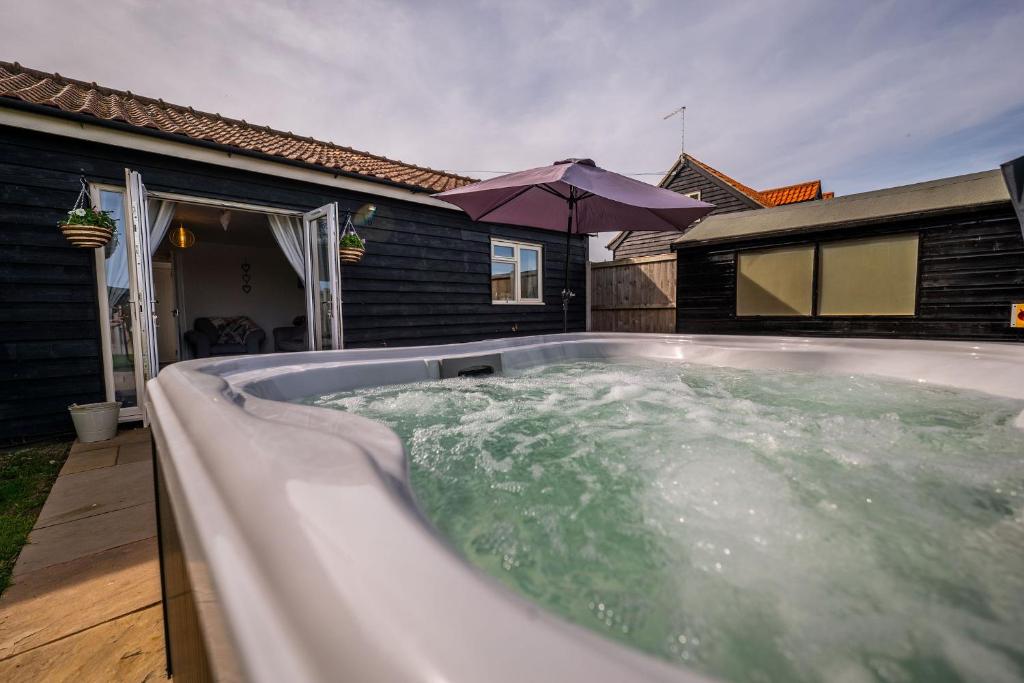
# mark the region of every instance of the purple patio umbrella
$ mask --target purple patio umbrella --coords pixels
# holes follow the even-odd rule
[[[570,235],[614,231],[681,231],[714,209],[712,205],[602,169],[589,159],[565,159],[548,166],[512,173],[432,195],[460,207],[475,221],[483,220],[566,232],[566,254],[564,282],[562,291],[563,331],[567,331],[567,316],[569,300],[574,294],[568,287]]]

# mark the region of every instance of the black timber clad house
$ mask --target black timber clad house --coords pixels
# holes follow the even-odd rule
[[[346,347],[435,344],[562,331],[561,299],[566,237],[557,232],[473,222],[464,214],[428,197],[440,189],[341,170],[139,126],[33,102],[0,91],[0,443],[71,431],[67,405],[106,400],[95,257],[93,250],[76,248],[67,243],[55,225],[75,202],[81,175],[90,182],[124,186],[126,167],[140,172],[148,190],[304,211],[335,201],[343,214],[371,201],[378,208],[372,226],[359,229],[368,247],[363,263],[342,269],[344,341]],[[543,305],[494,305],[491,300],[491,238],[518,240],[542,245]],[[570,258],[570,288],[585,292],[586,236],[573,240]],[[585,328],[585,296],[576,297],[569,308],[569,331]],[[58,95],[62,83],[89,85],[51,75]]]
[[[677,329],[678,333],[753,334],[800,336],[856,336],[1007,341],[1024,341],[1024,330],[1010,327],[1010,305],[1024,301],[1024,239],[1004,183],[997,170],[815,202],[712,217],[700,223],[673,245],[677,253]],[[909,282],[910,308],[895,315],[831,314],[822,308],[823,255],[846,245],[867,246],[885,237],[917,235],[914,281]],[[808,249],[812,263],[806,283],[807,306],[806,315],[744,314],[743,274],[739,264],[747,256],[798,251]],[[855,290],[862,281],[887,277],[876,270],[858,278],[856,266],[845,277]]]
[[[761,204],[737,189],[722,181],[703,167],[684,155],[668,173],[660,186],[685,194],[699,191],[701,201],[713,204],[715,208],[710,215],[762,208]],[[650,255],[669,252],[672,244],[680,235],[669,232],[637,232],[620,234],[607,247],[614,252],[615,259]]]
[[[688,154],[682,154],[660,182],[658,186],[714,204],[715,208],[709,216],[819,199],[823,198],[820,181],[811,181],[783,188],[761,191],[754,190]],[[608,248],[613,251],[615,259],[670,253],[673,242],[679,237],[678,233],[668,232],[641,232],[631,233],[627,231],[619,234],[609,243]]]

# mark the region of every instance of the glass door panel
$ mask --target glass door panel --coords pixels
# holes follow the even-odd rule
[[[152,261],[149,240],[150,227],[146,201],[146,191],[140,174],[125,168],[126,186],[126,227],[129,285],[131,296],[131,307],[134,352],[136,357],[135,368],[138,402],[143,408],[143,422],[147,423],[144,406],[145,381],[156,376],[159,369],[155,317],[155,299],[153,291]]]
[[[340,289],[339,236],[338,210],[336,202],[304,214],[304,224],[307,312],[307,323],[311,350],[342,348],[342,329]]]
[[[135,353],[129,278],[129,261],[125,219],[125,198],[123,189],[93,187],[92,192],[93,205],[102,211],[109,212],[115,224],[115,232],[108,246],[97,249],[97,269],[101,279],[99,297],[104,327],[101,331],[106,351],[104,361],[107,400],[119,401],[122,405],[121,413],[123,419],[134,419],[140,416],[136,376]]]

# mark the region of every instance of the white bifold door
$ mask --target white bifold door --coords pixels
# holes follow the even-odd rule
[[[149,229],[150,223],[147,211],[147,194],[140,173],[125,168],[126,208],[126,231],[132,327],[134,333],[131,340],[136,358],[135,370],[138,404],[142,409],[143,424],[149,424],[145,409],[145,382],[156,376],[159,371],[159,358],[157,346],[156,316]]]
[[[343,336],[341,306],[341,280],[339,256],[339,228],[338,207],[336,203],[330,203],[303,215],[305,258],[305,287],[307,311],[307,327],[310,350],[339,349],[343,348]]]
[[[130,338],[126,340],[134,355],[134,374],[138,405],[144,422],[148,422],[145,410],[146,381],[155,377],[159,370],[157,303],[155,295],[151,238],[151,222],[147,210],[147,192],[140,173],[125,168],[125,227],[127,271],[131,317]],[[337,203],[331,203],[303,215],[304,268],[309,350],[342,349],[341,282],[339,255],[340,236]]]

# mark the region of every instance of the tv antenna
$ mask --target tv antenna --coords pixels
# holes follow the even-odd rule
[[[683,156],[685,149],[685,116],[686,106],[682,106],[663,117],[663,120],[667,120],[678,114],[680,118],[680,156]]]

